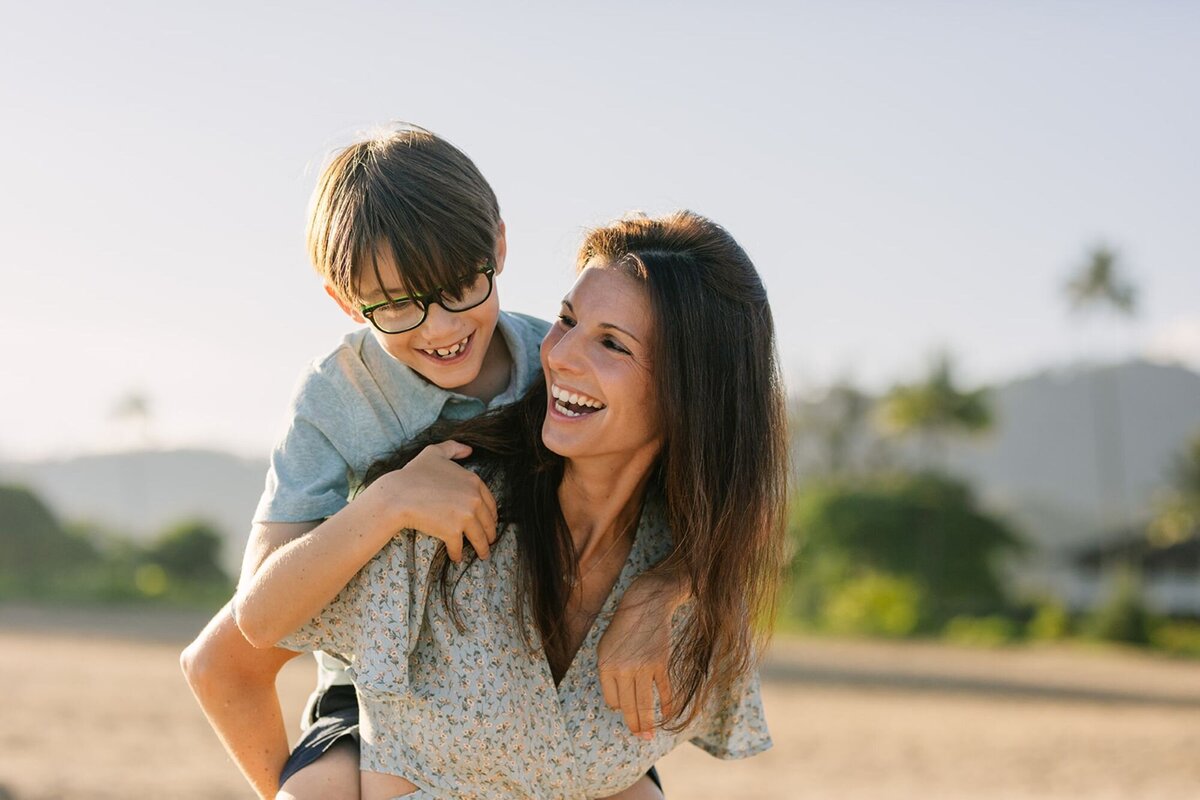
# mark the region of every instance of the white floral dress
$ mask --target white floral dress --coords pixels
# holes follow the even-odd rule
[[[686,738],[720,759],[749,757],[772,746],[762,711],[757,674],[745,680],[734,696],[717,698],[688,731],[678,734],[658,730],[650,742],[630,734],[620,713],[606,707],[598,678],[596,649],[613,611],[633,579],[665,557],[671,545],[659,504],[647,501],[629,557],[602,611],[557,687],[542,649],[530,650],[522,636],[514,582],[519,558],[514,531],[506,530],[492,548],[489,561],[476,560],[456,584],[455,594],[466,630],[457,631],[436,589],[429,591],[431,565],[439,541],[406,531],[381,550],[319,615],[282,643],[290,649],[338,652],[349,662],[359,694],[362,769],[403,776],[420,788],[406,798],[510,798],[583,799],[611,795],[631,785],[660,758]],[[540,641],[531,625],[529,642]]]

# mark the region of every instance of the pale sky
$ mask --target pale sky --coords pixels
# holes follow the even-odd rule
[[[354,327],[323,294],[303,250],[304,211],[319,166],[329,150],[390,119],[414,121],[452,140],[473,158],[497,191],[509,232],[509,261],[499,285],[504,307],[548,317],[567,288],[581,230],[635,208],[653,212],[689,207],[726,225],[754,257],[772,296],[788,384],[800,391],[846,375],[876,389],[915,375],[937,347],[950,348],[970,381],[997,381],[1076,359],[1148,354],[1200,366],[1200,3],[820,3],[607,2],[585,12],[564,3],[244,3],[9,3],[0,10],[0,270],[0,334],[6,371],[0,396],[0,459],[56,456],[126,446],[133,441],[110,412],[132,390],[149,396],[156,446],[213,446],[262,457],[280,428],[287,399],[300,369]],[[1138,320],[1079,323],[1067,314],[1060,287],[1090,244],[1114,243],[1143,293]]]

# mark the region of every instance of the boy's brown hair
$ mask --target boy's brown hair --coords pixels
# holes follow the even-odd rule
[[[499,208],[494,192],[470,159],[447,141],[418,126],[400,122],[384,133],[350,145],[336,154],[322,172],[311,201],[306,235],[309,255],[315,269],[342,300],[351,304],[361,300],[359,282],[368,269],[384,289],[379,270],[380,256],[393,258],[406,294],[423,294],[440,287],[450,288],[494,255],[500,222]]]

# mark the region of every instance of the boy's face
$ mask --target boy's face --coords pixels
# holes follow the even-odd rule
[[[445,389],[462,390],[479,377],[495,333],[499,310],[498,288],[494,285],[490,297],[479,306],[461,312],[449,312],[436,303],[429,303],[425,320],[417,327],[409,331],[393,334],[383,333],[372,326],[372,333],[386,352],[430,382]],[[405,295],[396,265],[388,253],[382,252],[379,257],[379,274],[386,286],[379,285],[374,274],[365,274],[360,278],[359,293],[363,305],[369,306],[386,300],[384,287],[392,299]],[[504,230],[502,222],[496,248],[494,277],[499,275],[503,269],[506,252]],[[366,321],[357,307],[347,304],[327,286],[326,290],[350,317],[361,323]],[[438,355],[437,350],[452,351],[457,345],[458,351],[446,356]],[[464,265],[464,275],[477,265]]]

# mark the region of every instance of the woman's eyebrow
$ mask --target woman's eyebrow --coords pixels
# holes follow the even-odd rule
[[[628,336],[639,344],[642,344],[641,340],[633,333],[626,329],[613,323],[602,322],[597,325],[603,329],[616,330]],[[573,314],[575,314],[575,310],[569,300],[563,299],[562,304]]]

